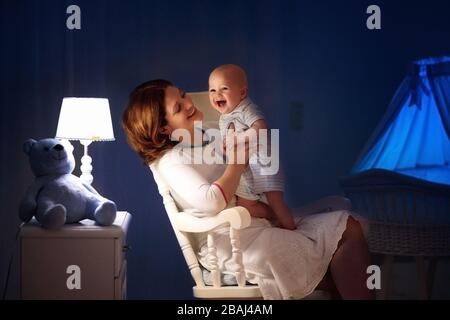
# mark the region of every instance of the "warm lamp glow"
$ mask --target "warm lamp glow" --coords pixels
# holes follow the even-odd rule
[[[73,97],[69,98],[64,98],[62,103],[56,135],[56,138],[70,140],[79,140],[84,146],[84,155],[81,160],[82,163],[81,168],[82,173],[81,178],[91,185],[93,178],[91,174],[92,168],[91,164],[92,160],[88,153],[88,145],[93,141],[111,141],[115,140],[113,130],[108,99],[102,98],[78,98]]]
[[[114,140],[113,130],[108,99],[100,98],[64,98],[62,103],[56,135],[57,138],[72,140],[89,140],[94,141],[103,140],[110,141]]]

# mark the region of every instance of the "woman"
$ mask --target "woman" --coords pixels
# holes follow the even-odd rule
[[[374,294],[366,287],[366,269],[369,263],[368,249],[359,223],[344,210],[296,218],[297,229],[293,231],[273,227],[266,219],[253,218],[250,226],[239,233],[247,281],[259,284],[265,299],[296,299],[304,297],[316,289],[334,288],[343,299],[372,299]],[[140,85],[130,94],[129,103],[123,115],[122,124],[130,145],[143,159],[145,163],[156,165],[160,175],[169,186],[172,196],[183,211],[196,215],[207,214],[216,214],[228,206],[235,206],[234,193],[247,164],[237,164],[235,160],[228,164],[219,164],[193,163],[191,150],[204,151],[207,147],[207,140],[195,141],[196,129],[194,122],[203,120],[203,114],[195,108],[189,96],[166,80],[153,80]],[[219,259],[219,265],[222,270],[231,272],[233,268],[227,227],[216,231],[215,238]],[[198,253],[200,262],[208,269],[207,254],[204,238],[199,238],[199,248]],[[190,133],[178,141],[172,141],[175,130]]]

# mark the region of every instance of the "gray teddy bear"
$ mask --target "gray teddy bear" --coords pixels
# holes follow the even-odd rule
[[[21,221],[28,222],[34,215],[43,228],[56,229],[67,223],[74,223],[87,218],[95,221],[101,225],[108,226],[114,222],[116,215],[116,207],[115,203],[103,197],[92,187],[76,176],[72,174],[75,166],[75,161],[72,153],[73,147],[69,144],[59,140],[50,138],[37,141],[32,139],[27,140],[23,145],[23,150],[28,155],[32,170],[36,177],[34,182],[28,189],[25,196],[20,205],[19,214]]]

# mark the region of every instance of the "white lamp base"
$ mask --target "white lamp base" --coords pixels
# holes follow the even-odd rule
[[[91,185],[93,181],[93,177],[91,173],[93,168],[91,164],[92,163],[92,159],[88,154],[88,147],[91,143],[93,141],[89,140],[80,140],[80,142],[84,147],[84,154],[82,158],[81,159],[81,163],[82,163],[80,167],[82,173],[80,177],[80,178],[88,184]]]

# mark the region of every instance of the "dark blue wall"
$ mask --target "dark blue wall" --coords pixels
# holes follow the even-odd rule
[[[133,249],[129,254],[129,298],[159,299],[164,298],[190,298],[193,283],[169,224],[150,172],[127,145],[120,127],[120,119],[130,90],[142,81],[154,78],[167,78],[188,91],[206,90],[210,70],[221,63],[238,63],[248,71],[251,97],[263,108],[272,127],[281,129],[282,147],[282,161],[287,178],[287,199],[293,207],[324,195],[340,192],[335,178],[347,173],[386,108],[389,101],[405,73],[405,66],[408,61],[432,55],[450,54],[450,3],[446,1],[376,1],[382,11],[382,30],[370,31],[366,28],[366,8],[374,1],[262,1],[65,1],[20,1],[4,0],[0,2],[1,90],[1,151],[0,270],[0,288],[4,286],[8,261],[14,246],[14,235],[18,224],[17,207],[23,193],[33,178],[20,145],[25,139],[51,137],[55,135],[61,99],[65,96],[96,96],[109,98],[117,141],[92,144],[90,148],[94,163],[94,187],[118,204],[119,209],[131,212],[134,218],[128,239]],[[70,31],[66,28],[66,7],[71,4],[80,5],[82,30]],[[290,124],[291,105],[300,102],[303,106],[301,130]],[[17,297],[18,262],[14,259],[8,298]],[[82,148],[75,142],[78,160]]]

